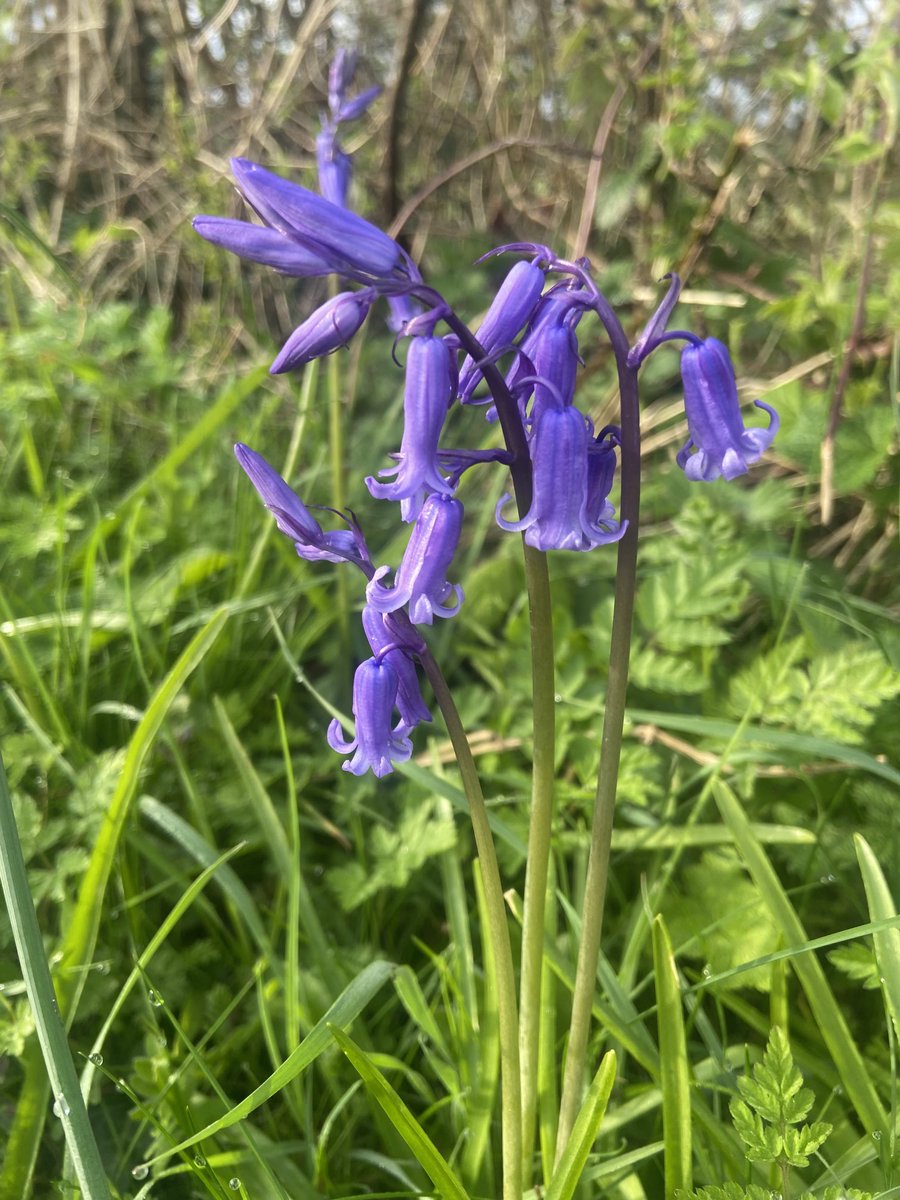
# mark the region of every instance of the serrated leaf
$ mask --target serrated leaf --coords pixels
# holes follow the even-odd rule
[[[780,1098],[776,1090],[770,1086],[766,1086],[757,1079],[739,1078],[738,1087],[742,1097],[753,1110],[762,1118],[771,1122],[777,1122],[781,1116],[781,1107]]]
[[[783,1118],[787,1124],[798,1124],[804,1120],[808,1114],[814,1101],[814,1094],[809,1088],[801,1088],[792,1096],[786,1097],[783,1106]]]
[[[827,955],[828,961],[849,978],[862,984],[863,988],[871,990],[876,989],[880,986],[879,972],[875,957],[870,948],[859,941],[830,951]]]

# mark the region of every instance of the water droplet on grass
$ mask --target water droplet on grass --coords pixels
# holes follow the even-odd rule
[[[146,1164],[141,1164],[134,1167],[131,1172],[133,1178],[138,1181],[145,1180],[149,1175],[149,1166]]]
[[[101,1066],[103,1063],[103,1058],[101,1054],[97,1052],[94,1052],[89,1055],[89,1060],[93,1065],[97,1066]]]
[[[157,992],[152,989],[148,989],[148,998],[151,1005],[155,1007],[161,1007],[163,1003],[162,999]]]
[[[231,1190],[237,1191],[241,1189],[241,1180],[237,1177],[233,1177],[228,1181],[228,1185]]]
[[[207,1165],[205,1158],[201,1155],[196,1155],[193,1160],[194,1166],[199,1169],[205,1169]]]
[[[59,1118],[67,1117],[70,1113],[70,1107],[64,1098],[60,1097],[54,1100],[52,1108],[53,1115]]]

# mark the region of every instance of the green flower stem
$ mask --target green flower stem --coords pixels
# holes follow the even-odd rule
[[[522,1142],[524,1186],[531,1187],[533,1154],[538,1096],[538,1067],[540,1048],[542,970],[545,929],[545,914],[554,804],[555,762],[555,671],[551,604],[547,555],[523,543],[530,623],[533,721],[532,790],[524,898],[520,995],[519,1049],[522,1086],[523,1137]]]
[[[85,1200],[109,1200],[108,1182],[89,1120],[56,998],[30,890],[4,770],[0,759],[0,880],[11,923],[13,935],[28,995],[34,1016],[37,1035],[55,1101],[54,1112],[61,1122],[75,1173]]]
[[[496,967],[501,1073],[501,1116],[503,1171],[503,1200],[522,1200],[521,1106],[516,987],[508,922],[497,858],[480,781],[465,731],[451,694],[436,661],[426,648],[419,656],[445,720],[460,772],[464,791],[467,797],[481,870],[488,921],[487,935],[490,939]]]
[[[640,430],[637,369],[626,366],[627,345],[617,321],[614,329],[606,322],[616,354],[621,402],[622,449],[621,517],[629,522],[626,532],[618,544],[617,564],[608,681],[587,873],[585,882],[581,935],[574,987],[572,1012],[564,1075],[557,1146],[557,1163],[564,1151],[578,1115],[582,1096],[608,878],[613,819],[623,730],[635,594],[640,496]]]

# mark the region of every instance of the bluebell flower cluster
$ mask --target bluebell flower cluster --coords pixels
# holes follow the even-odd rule
[[[389,584],[391,567],[374,565],[355,516],[335,513],[344,526],[327,533],[282,478],[253,450],[238,444],[235,454],[257,491],[302,559],[353,563],[366,577],[363,629],[373,654],[357,669],[353,689],[354,739],[346,741],[336,721],[327,732],[330,746],[348,756],[343,768],[358,775],[370,769],[379,778],[411,755],[410,731],[432,717],[421,695],[415,664],[428,652],[418,628],[455,616],[465,597],[451,570],[463,526],[464,506],[456,494],[463,474],[473,467],[502,465],[527,476],[526,501],[517,486],[518,514],[504,515],[512,501],[508,493],[497,504],[496,520],[501,529],[519,532],[534,549],[585,551],[619,540],[627,530],[610,501],[620,450],[620,432],[614,425],[598,431],[575,403],[580,323],[593,313],[609,331],[609,307],[584,260],[568,262],[543,245],[514,242],[490,254],[518,254],[474,334],[439,293],[427,285],[414,262],[397,242],[345,206],[352,164],[337,140],[338,126],[361,115],[378,93],[376,88],[346,99],[355,72],[355,56],[339,54],[329,76],[328,110],[317,145],[320,195],[241,158],[231,162],[238,189],[263,224],[205,216],[196,217],[193,226],[202,237],[240,256],[293,276],[333,275],[351,285],[322,304],[289,337],[271,365],[272,373],[292,371],[351,342],[378,300],[388,301],[405,366],[403,434],[393,464],[365,478],[371,496],[399,504],[399,518],[412,526],[406,550]],[[761,457],[777,432],[777,414],[759,401],[770,417],[769,428],[744,428],[731,359],[721,341],[666,329],[679,297],[680,281],[672,276],[667,294],[634,344],[616,358],[619,371],[636,374],[645,358],[669,340],[685,341],[681,362],[689,438],[676,460],[691,480],[733,479]],[[445,450],[440,445],[449,414],[459,406],[488,404],[487,418],[501,423],[506,446],[493,450]]]

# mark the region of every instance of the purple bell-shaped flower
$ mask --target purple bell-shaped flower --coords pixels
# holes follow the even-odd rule
[[[270,367],[270,374],[280,374],[294,370],[316,358],[323,357],[346,345],[363,324],[376,297],[374,289],[364,289],[357,292],[342,292],[327,301],[313,312],[289,337]]]
[[[278,529],[293,540],[298,556],[310,561],[352,562],[361,567],[371,569],[370,559],[361,532],[356,528],[325,532],[296,494],[263,457],[246,445],[239,443],[234,447],[235,455],[266,507],[274,515]]]
[[[376,657],[365,660],[357,669],[354,677],[352,709],[355,720],[355,737],[349,741],[344,738],[340,722],[336,719],[330,723],[327,733],[328,744],[339,753],[353,755],[343,763],[343,769],[356,775],[361,775],[371,769],[378,779],[392,772],[394,763],[407,761],[413,752],[407,729],[403,722],[393,727],[392,720],[398,692],[398,678],[395,668],[385,658]]]
[[[402,722],[410,730],[421,723],[431,721],[432,716],[422,697],[416,670],[412,656],[416,648],[407,644],[409,634],[400,629],[390,614],[384,614],[367,605],[362,610],[362,625],[373,654],[382,655],[393,666],[398,678],[396,705]]]
[[[433,335],[411,338],[406,369],[404,400],[404,424],[398,465],[379,471],[380,476],[396,475],[391,483],[383,483],[370,476],[365,480],[370,492],[375,498],[401,501],[401,518],[409,523],[417,518],[428,492],[448,492],[452,490],[438,468],[438,444],[453,392],[454,375],[450,352],[443,339]]]
[[[416,521],[393,586],[389,589],[379,581],[391,570],[386,566],[379,568],[367,586],[366,593],[368,604],[379,612],[390,613],[408,604],[409,617],[413,624],[432,624],[434,616],[449,618],[457,612],[463,600],[463,589],[446,581],[446,573],[454,555],[461,531],[463,505],[451,496],[435,493],[427,498]]]
[[[730,480],[743,473],[768,449],[779,429],[778,413],[759,399],[755,405],[767,412],[770,419],[768,428],[745,428],[742,420],[734,371],[727,347],[715,338],[690,342],[681,353],[681,365],[689,438],[675,459],[690,480],[711,481],[720,476]]]
[[[512,267],[494,298],[475,336],[488,356],[504,352],[528,321],[540,298],[545,280],[545,271],[533,261],[520,260]],[[481,370],[471,358],[467,357],[460,371],[459,392],[462,399],[467,402],[481,378]]]
[[[539,550],[561,549],[588,551],[597,545],[618,540],[624,532],[624,525],[610,521],[604,505],[598,513],[598,492],[597,481],[590,487],[589,456],[594,453],[590,422],[574,406],[545,408],[536,425],[532,440],[533,498],[529,512],[521,520],[510,522],[501,517],[501,509],[510,497],[503,495],[497,506],[496,519],[501,528],[511,531],[525,531],[525,542]]]

